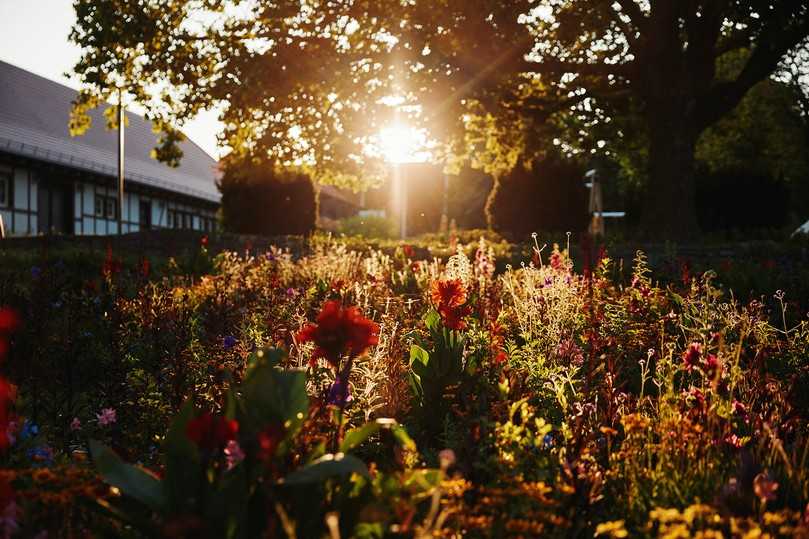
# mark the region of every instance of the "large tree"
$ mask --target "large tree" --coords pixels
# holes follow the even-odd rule
[[[87,85],[74,124],[82,126],[81,107],[109,97],[118,85],[143,104],[161,128],[187,119],[204,107],[220,106],[226,129],[221,139],[233,149],[232,158],[269,158],[278,163],[309,167],[317,180],[335,182],[364,175],[375,162],[367,150],[375,134],[398,113],[424,125],[441,144],[434,152],[439,159],[458,165],[466,161],[497,176],[520,160],[529,161],[554,144],[571,153],[607,151],[635,146],[648,163],[644,225],[648,232],[668,237],[687,237],[696,234],[693,169],[695,147],[700,134],[728,113],[757,82],[768,77],[809,35],[809,0],[437,0],[425,1],[321,0],[298,1],[212,0],[75,0],[78,21],[72,37],[85,51],[75,70]],[[730,80],[716,75],[719,59],[741,49],[750,51],[742,68]],[[176,158],[168,135],[162,156]]]

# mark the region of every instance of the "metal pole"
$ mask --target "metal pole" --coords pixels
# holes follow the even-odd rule
[[[444,173],[443,176],[443,195],[442,214],[449,220],[448,213],[449,186],[449,179],[448,174]]]
[[[394,163],[394,175],[396,179],[396,183],[398,184],[400,208],[400,235],[401,239],[405,239],[407,235],[407,192],[406,183],[403,176],[400,163]]]
[[[119,101],[118,106],[118,193],[118,209],[117,213],[118,223],[118,235],[123,234],[123,216],[124,194],[124,109],[122,99],[122,89],[119,87],[118,92]]]

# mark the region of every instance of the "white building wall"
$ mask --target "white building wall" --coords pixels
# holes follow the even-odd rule
[[[215,216],[215,212],[201,209],[193,205],[183,204],[156,196],[129,192],[125,194],[123,209],[124,232],[134,232],[141,229],[140,216],[140,201],[149,202],[151,206],[151,228],[165,228],[170,226],[168,217],[170,210],[174,216],[181,215],[180,219],[175,218],[171,225],[178,228],[185,226],[197,230],[203,230]],[[41,176],[38,169],[31,170],[27,167],[0,164],[8,169],[12,177],[12,199],[9,207],[0,209],[7,235],[33,235],[38,233],[38,183],[50,181],[47,176]],[[73,233],[77,235],[100,235],[117,233],[117,217],[109,217],[105,207],[100,213],[96,213],[96,197],[100,195],[102,205],[108,200],[117,201],[117,189],[113,186],[103,186],[87,181],[79,180],[73,182],[72,211]],[[60,177],[53,177],[58,181],[65,181]]]

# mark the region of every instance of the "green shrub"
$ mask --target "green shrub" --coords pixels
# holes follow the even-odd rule
[[[396,225],[390,218],[372,215],[364,216],[358,215],[339,220],[337,227],[338,232],[347,236],[360,236],[365,238],[386,239],[393,238],[396,234]]]
[[[510,173],[496,182],[487,202],[487,218],[490,228],[514,239],[524,239],[533,232],[541,231],[550,232],[577,232],[586,229],[588,219],[587,208],[588,195],[583,179],[584,175],[583,170],[574,163],[554,156],[531,164],[530,170],[523,165],[519,165]]]
[[[222,214],[224,227],[231,232],[246,234],[279,235],[292,234],[310,234],[314,228],[317,216],[317,202],[311,179],[305,174],[252,165],[243,167],[237,165],[226,171],[219,185],[222,196]]]

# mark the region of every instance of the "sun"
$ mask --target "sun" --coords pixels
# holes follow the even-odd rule
[[[410,126],[397,124],[385,128],[380,131],[378,138],[378,149],[385,160],[390,163],[399,164],[425,161],[429,156],[427,149],[427,137],[424,133]]]

